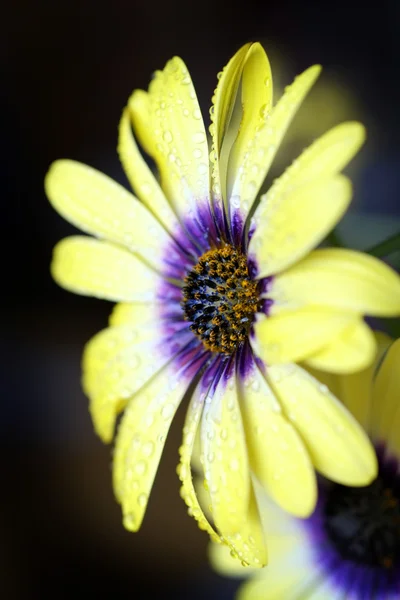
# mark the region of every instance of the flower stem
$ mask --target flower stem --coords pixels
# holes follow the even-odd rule
[[[400,232],[388,238],[382,242],[365,251],[367,253],[373,256],[380,258],[385,257],[397,251],[400,251]]]

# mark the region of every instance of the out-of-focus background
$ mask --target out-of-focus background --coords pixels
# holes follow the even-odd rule
[[[44,196],[43,178],[52,159],[67,157],[88,163],[126,184],[116,153],[117,124],[126,99],[134,87],[146,88],[152,73],[176,53],[184,59],[192,73],[205,119],[219,70],[244,42],[260,39],[270,56],[278,90],[290,82],[294,75],[317,61],[326,67],[316,87],[299,112],[290,135],[277,160],[279,169],[321,132],[344,119],[362,119],[368,127],[368,143],[349,171],[356,185],[352,212],[339,230],[350,245],[365,248],[399,229],[400,216],[399,121],[400,3],[396,0],[383,0],[375,4],[345,0],[332,3],[268,0],[262,2],[157,0],[56,2],[15,0],[3,7],[0,61],[2,66],[1,127],[2,216],[1,220],[2,320],[0,339],[2,358],[0,433],[1,486],[0,503],[0,597],[6,600],[73,599],[83,592],[87,597],[120,598],[231,599],[236,585],[210,573],[206,560],[207,537],[188,516],[179,494],[179,482],[175,472],[184,406],[173,425],[141,531],[137,535],[124,531],[111,487],[111,450],[94,437],[86,400],[80,389],[80,354],[86,339],[105,326],[110,304],[75,296],[57,288],[47,271],[54,243],[74,230],[52,211]]]

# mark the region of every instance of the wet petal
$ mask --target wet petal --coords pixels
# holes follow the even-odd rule
[[[171,233],[178,229],[178,221],[175,214],[160,187],[155,177],[140,152],[135,141],[131,127],[129,108],[125,108],[123,112],[119,127],[118,151],[121,162],[128,179],[134,191],[138,197],[165,227]]]
[[[210,132],[212,136],[212,144],[211,161],[213,164],[211,172],[213,184],[213,190],[214,202],[219,203],[223,198],[223,202],[227,208],[226,194],[227,168],[227,162],[230,148],[222,155],[222,145],[228,140],[227,132],[230,124],[244,64],[247,56],[252,44],[248,43],[241,47],[235,55],[230,60],[221,73],[213,98],[213,104],[210,112],[212,123],[210,127]],[[230,144],[234,141],[230,139]]]
[[[113,462],[113,480],[115,495],[122,506],[124,526],[130,531],[137,531],[140,527],[147,505],[150,493],[171,422],[190,382],[176,367],[172,362],[158,376],[154,378],[132,398],[126,409],[117,434]]]
[[[242,411],[248,445],[249,457],[251,469],[272,497],[284,510],[301,517],[309,516],[314,509],[317,495],[315,472],[306,449],[301,438],[294,427],[282,413],[280,405],[269,385],[255,366],[250,373],[245,377],[240,386]]]
[[[271,366],[267,371],[268,379],[278,398],[288,419],[293,423],[306,445],[313,463],[317,470],[330,479],[345,485],[360,486],[369,484],[377,475],[377,462],[374,450],[366,434],[347,410],[329,391],[327,387],[315,379],[303,369],[295,365]]]
[[[298,263],[274,278],[273,285],[267,295],[274,301],[271,310],[271,314],[278,314],[312,304],[355,313],[382,316],[395,316],[400,314],[400,276],[386,264],[372,256],[351,250],[335,248],[327,248],[314,251]]]
[[[250,340],[253,348],[257,355],[268,365],[279,363],[295,362],[306,359],[321,349],[337,336],[339,332],[343,331],[355,320],[353,316],[340,312],[335,312],[315,307],[308,307],[297,311],[278,315],[273,317],[257,314],[257,319],[254,325],[255,336]]]
[[[257,154],[262,163],[262,167],[266,166],[262,159],[258,143],[259,131],[265,123],[266,119],[271,111],[273,95],[272,76],[269,62],[266,54],[260,43],[254,43],[248,50],[243,64],[241,82],[241,99],[242,117],[236,139],[230,152],[227,176],[227,199],[232,201],[232,195],[238,195],[240,200],[245,200],[251,205],[253,197],[249,198],[245,197],[245,191],[249,184],[251,177],[260,166],[256,166]],[[255,196],[258,190],[253,189],[251,193]],[[232,204],[230,208],[232,216]],[[262,179],[258,182],[262,184]],[[251,173],[248,172],[251,167]]]
[[[52,276],[59,285],[77,294],[92,296],[112,301],[141,302],[153,301],[162,282],[161,278],[138,258],[130,252],[110,243],[83,236],[72,236],[59,242],[54,248],[51,269]]]
[[[196,94],[188,71],[181,58],[175,57],[166,64],[164,71],[156,71],[147,95],[143,91],[135,92],[128,102],[134,127],[140,141],[147,152],[154,158],[160,171],[162,187],[168,199],[178,215],[182,217],[195,207],[196,201],[207,200],[209,196],[209,165],[207,137]]]
[[[366,323],[361,320],[357,320],[344,330],[325,347],[309,357],[305,361],[305,365],[318,369],[335,373],[347,374],[364,369],[373,363],[376,352],[376,344],[374,334]]]
[[[387,352],[379,369],[373,387],[371,426],[372,437],[379,442],[385,441],[389,451],[393,453],[395,456],[400,457],[400,405],[399,401],[400,393],[400,338],[392,344]]]
[[[83,231],[123,246],[136,253],[156,269],[160,269],[162,262],[160,251],[172,241],[166,231],[147,209],[131,194],[124,188],[102,173],[86,165],[70,160],[59,160],[52,164],[45,181],[46,192],[52,205],[64,218]]]
[[[310,366],[311,360],[304,361],[308,371],[322,384],[326,385],[335,396],[340,400],[368,433],[370,429],[371,410],[373,381],[377,368],[380,364],[384,354],[392,342],[391,338],[382,332],[373,332],[376,350],[374,360],[368,367],[353,373],[339,374],[331,373],[314,368]],[[343,347],[341,351],[345,351]]]
[[[312,66],[297,77],[291,85],[287,87],[284,94],[275,107],[271,111],[272,91],[272,85],[268,62],[261,55],[259,50],[260,57],[257,62],[253,61],[254,66],[250,64],[247,73],[244,69],[242,88],[242,96],[244,116],[246,115],[246,104],[252,107],[247,126],[248,132],[246,136],[238,137],[238,150],[233,149],[233,158],[229,164],[230,181],[234,176],[234,180],[230,185],[231,199],[236,201],[239,206],[243,219],[247,216],[272,163],[290,123],[309,90],[319,75],[321,69],[319,65]],[[254,87],[258,93],[254,94]],[[270,97],[268,92],[271,88]]]
[[[96,431],[103,441],[110,442],[113,436],[116,417],[125,406],[130,397],[143,387],[191,338],[190,332],[186,331],[182,332],[177,331],[173,339],[167,339],[156,323],[137,322],[106,329],[95,335],[86,346],[83,357],[83,388],[90,400],[90,410]],[[137,317],[141,318],[139,310]]]
[[[249,245],[249,253],[253,258],[257,267],[257,277],[263,277],[279,273],[302,258],[320,242],[342,217],[348,206],[352,195],[351,183],[347,178],[341,175],[327,177],[321,177],[305,183],[297,187],[286,186],[286,181],[283,177],[261,199],[260,206],[256,211],[252,222],[256,228]]]
[[[313,589],[317,582],[319,574],[312,561],[312,555],[305,536],[297,535],[276,538],[271,541],[271,561],[268,567],[240,587],[237,596],[238,600],[296,600],[300,597],[308,598],[308,591]]]
[[[264,537],[259,514],[253,493],[250,494],[250,502],[246,520],[240,534],[222,536],[216,532],[207,519],[201,507],[192,481],[191,464],[196,436],[208,390],[200,383],[193,396],[188,410],[185,423],[183,443],[180,451],[181,459],[178,471],[182,484],[181,494],[189,508],[190,513],[197,521],[200,528],[208,532],[214,542],[226,544],[239,566],[241,564],[237,559],[255,567],[261,567],[266,564],[267,558]]]
[[[158,305],[150,303],[145,304],[133,303],[120,303],[115,305],[109,318],[109,323],[110,327],[115,327],[129,324],[147,326],[152,324],[158,319],[159,311]],[[158,321],[156,325],[161,325]]]
[[[235,377],[233,373],[229,379],[226,369],[220,378],[215,390],[207,396],[202,417],[201,436],[201,458],[210,495],[213,516],[217,527],[223,536],[232,535],[241,531],[244,526],[249,507],[250,479],[246,443],[238,400]]]

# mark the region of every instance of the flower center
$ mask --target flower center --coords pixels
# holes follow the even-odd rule
[[[213,352],[232,354],[247,338],[256,311],[259,305],[259,297],[257,283],[250,278],[246,256],[229,244],[224,247],[207,251],[199,260],[197,264],[186,277],[183,289],[183,300],[182,305],[186,319],[192,322],[190,329],[200,338],[206,348]]]
[[[378,566],[389,569],[400,562],[400,499],[398,494],[380,476],[366,488],[350,488],[336,484],[329,493],[325,509],[325,527],[329,537],[343,558],[371,566]]]

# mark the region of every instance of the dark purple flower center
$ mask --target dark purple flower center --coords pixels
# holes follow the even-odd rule
[[[182,303],[185,319],[191,322],[190,328],[203,343],[206,349],[215,352],[231,355],[247,338],[256,312],[260,306],[258,283],[250,277],[246,256],[233,246],[227,244],[220,248],[209,250],[202,255],[195,266],[186,277],[183,289],[183,299]]]
[[[361,488],[351,488],[336,484],[328,492],[324,512],[325,529],[329,538],[343,559],[374,567],[383,567],[388,570],[400,564],[400,497],[398,486],[393,484],[380,474],[376,480],[368,486]]]

